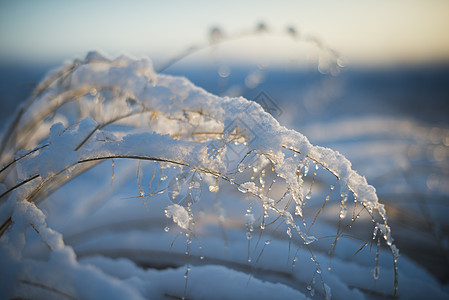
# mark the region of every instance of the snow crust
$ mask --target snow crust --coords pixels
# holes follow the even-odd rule
[[[165,211],[165,215],[169,218],[173,218],[173,221],[180,227],[184,229],[187,229],[189,224],[189,217],[188,213],[184,207],[177,204],[173,204],[168,206]]]

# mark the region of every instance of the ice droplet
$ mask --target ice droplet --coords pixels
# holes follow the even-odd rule
[[[204,258],[204,256],[200,256],[200,260],[203,260]]]
[[[192,202],[196,202],[200,199],[201,195],[201,186],[200,182],[196,181],[190,184],[189,187],[190,198]]]
[[[217,192],[219,191],[219,187],[218,185],[214,186],[215,185],[210,185],[209,187],[209,191],[212,192]]]
[[[314,236],[306,236],[304,239],[304,244],[307,245],[311,244],[312,243],[318,239]]]
[[[265,245],[269,245],[271,242],[271,240],[266,240],[265,243]]]
[[[171,229],[167,226],[167,227],[164,228],[164,231],[167,232]]]
[[[286,232],[290,239],[292,238],[291,228],[289,227],[288,227]]]
[[[251,226],[253,225],[255,221],[255,217],[254,216],[251,212],[250,210],[249,212],[245,214],[246,220],[246,224],[247,226]]]
[[[309,162],[308,159],[304,165],[304,176],[307,176],[309,169]]]
[[[373,274],[374,280],[378,280],[380,271],[380,267],[378,266],[376,266],[373,270]]]
[[[245,188],[240,186],[239,185],[238,190],[243,193],[247,193],[249,191]]]
[[[303,216],[302,211],[302,209],[298,204],[295,209],[295,215],[297,215],[301,217]]]

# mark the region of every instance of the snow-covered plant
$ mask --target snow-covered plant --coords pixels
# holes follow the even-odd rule
[[[218,299],[239,297],[263,299],[273,297],[266,289],[275,289],[279,298],[329,297],[360,297],[359,293],[332,276],[332,269],[346,267],[349,272],[361,272],[348,261],[375,245],[373,265],[360,278],[374,278],[382,294],[396,293],[398,251],[394,245],[384,206],[379,203],[375,190],[364,178],[354,171],[346,158],[334,150],[311,145],[305,136],[282,126],[256,103],[242,98],[217,97],[195,86],[186,79],[155,73],[148,59],[135,60],[124,56],[111,60],[97,53],[89,53],[84,60],[77,60],[50,74],[38,85],[31,98],[19,111],[8,130],[4,132],[1,147],[0,236],[0,292],[10,298],[46,297],[78,299],[102,297],[120,299],[161,298]],[[392,253],[391,268],[379,277],[379,262],[385,254],[384,244]],[[274,276],[283,284],[262,285],[262,279],[267,280]],[[371,285],[360,286],[353,282],[352,287],[375,291]],[[98,192],[86,191],[90,183],[97,186]],[[345,240],[337,262],[332,260]],[[82,173],[85,178],[80,187],[76,183]],[[234,286],[234,290],[225,289],[225,282]],[[274,272],[268,275],[264,267]]]

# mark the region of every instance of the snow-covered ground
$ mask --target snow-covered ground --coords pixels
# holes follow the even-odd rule
[[[448,239],[449,125],[447,121],[448,71],[444,69],[364,72],[347,70],[335,77],[313,71],[272,69],[255,65],[242,68],[219,64],[201,70],[182,63],[165,70],[165,74],[182,75],[213,94],[207,94],[182,79],[153,73],[150,64],[121,58],[110,73],[109,62],[101,62],[101,57],[91,55],[93,69],[83,68],[42,92],[21,123],[23,130],[3,153],[2,162],[20,161],[2,171],[3,192],[38,173],[46,188],[33,195],[40,182],[31,181],[1,198],[2,236],[0,286],[2,295],[21,298],[212,299],[298,299],[306,298],[369,299],[393,297],[398,278],[398,297],[406,299],[444,299],[448,297]],[[241,99],[226,102],[225,95],[252,98],[282,124],[303,134],[314,144],[340,151],[352,162],[352,168],[366,177],[385,206],[394,241],[390,248],[389,232],[373,190],[349,170],[348,162],[332,151],[310,146],[302,136],[284,129],[257,107]],[[38,145],[45,147],[26,157],[14,147],[33,149]],[[144,114],[109,124],[111,117],[140,113]],[[394,246],[399,247],[398,271],[395,277]],[[99,155],[115,157],[99,163],[88,163]],[[30,197],[37,207],[15,200]],[[164,161],[136,160],[150,155]],[[67,168],[82,159],[86,165]],[[32,123],[41,112],[44,122]],[[58,109],[46,110],[53,102]]]

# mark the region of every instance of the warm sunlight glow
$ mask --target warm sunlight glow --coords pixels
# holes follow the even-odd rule
[[[164,57],[176,54],[195,43],[207,41],[208,30],[213,26],[219,26],[225,34],[235,34],[255,28],[259,21],[265,22],[267,30],[274,33],[283,32],[289,26],[296,28],[299,35],[310,35],[318,37],[337,50],[352,62],[377,63],[447,60],[449,56],[449,35],[445,34],[449,26],[449,2],[437,0],[424,1],[411,0],[363,2],[352,0],[335,1],[325,0],[318,3],[307,1],[284,1],[273,3],[262,3],[254,1],[241,2],[231,1],[222,4],[197,1],[181,2],[173,1],[169,3],[138,1],[131,1],[124,4],[117,1],[67,2],[42,1],[38,2],[1,2],[0,7],[0,59],[19,59],[52,61],[81,55],[92,48],[116,54],[124,52],[139,56]],[[255,55],[254,49],[246,46],[237,50],[243,54]],[[276,62],[279,51],[269,57]],[[287,48],[287,43],[278,45]],[[262,48],[271,48],[270,44]],[[262,53],[265,49],[258,48]]]

